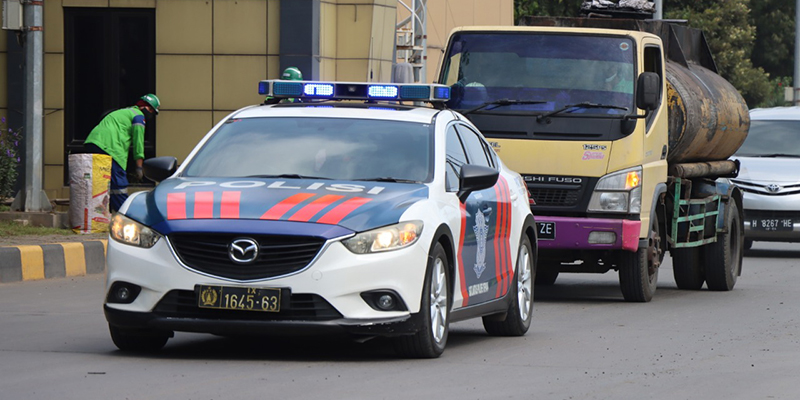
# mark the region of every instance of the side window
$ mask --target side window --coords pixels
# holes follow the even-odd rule
[[[661,51],[660,47],[650,45],[644,48],[644,72],[652,72],[657,73],[662,80],[664,79],[662,71],[662,64]],[[648,130],[652,122],[655,113],[651,113],[651,114],[646,120]]]
[[[462,143],[455,129],[454,124],[447,128],[446,137],[446,164],[445,168],[446,178],[446,191],[458,191],[459,187],[459,177],[461,166],[467,163],[467,159],[463,147]]]
[[[464,126],[459,126],[458,131],[463,141],[464,147],[466,150],[470,164],[492,167],[493,166],[487,153],[486,145],[476,132]]]

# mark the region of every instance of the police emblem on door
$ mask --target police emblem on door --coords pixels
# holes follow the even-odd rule
[[[486,260],[486,246],[489,228],[488,223],[488,219],[481,210],[478,210],[475,215],[475,224],[473,228],[476,237],[477,247],[476,261],[474,268],[477,278],[480,278],[486,267],[485,258]]]

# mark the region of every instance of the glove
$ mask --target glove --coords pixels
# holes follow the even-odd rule
[[[136,178],[138,182],[142,182],[143,178],[143,168],[141,167],[137,167],[135,173]]]

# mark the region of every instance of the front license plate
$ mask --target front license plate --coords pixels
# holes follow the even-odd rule
[[[197,285],[198,301],[198,307],[203,308],[272,312],[279,312],[281,301],[281,289],[275,288],[256,288],[206,285]]]
[[[791,231],[793,228],[793,220],[788,218],[770,218],[766,219],[751,219],[751,228],[755,230],[768,231]]]
[[[537,237],[540,240],[554,240],[556,236],[556,226],[554,222],[536,222],[538,234]]]

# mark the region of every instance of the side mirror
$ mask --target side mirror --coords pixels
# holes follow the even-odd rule
[[[461,166],[460,177],[460,188],[457,196],[462,203],[465,202],[471,192],[486,189],[494,186],[498,179],[499,175],[499,171],[488,167],[469,164],[465,164]]]
[[[176,157],[167,156],[159,157],[148,159],[143,162],[143,172],[144,176],[153,181],[160,182],[168,178],[176,171],[178,163]]]
[[[659,75],[652,72],[643,72],[638,76],[637,87],[636,100],[638,108],[648,111],[654,110],[657,106],[660,98],[660,94],[661,84]]]

